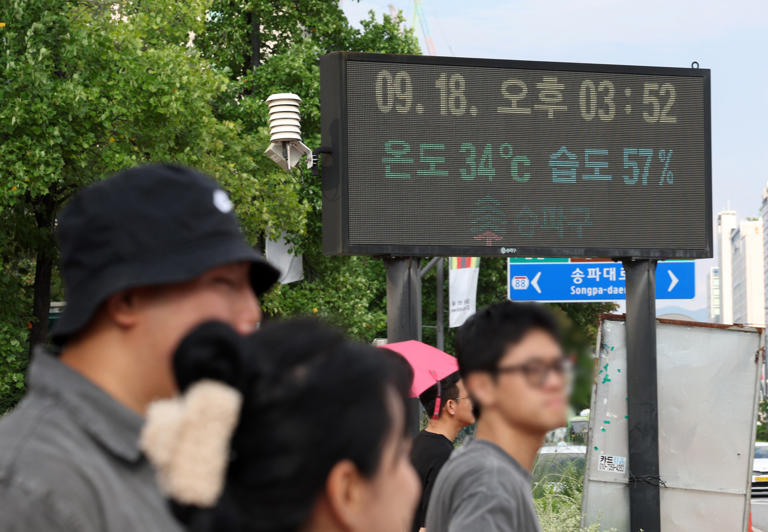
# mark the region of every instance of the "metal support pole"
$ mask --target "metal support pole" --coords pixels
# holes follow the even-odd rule
[[[420,277],[423,278],[438,262],[442,257],[433,257],[427,264],[427,265],[420,270]]]
[[[628,404],[628,423],[630,519],[631,531],[660,532],[660,498],[658,416],[656,323],[655,314],[655,278],[656,260],[627,260],[623,262],[626,275],[627,298],[626,331]]]
[[[444,308],[443,294],[444,284],[444,257],[439,257],[436,274],[437,275],[436,284],[436,308],[437,348],[444,351],[445,339]]]
[[[387,337],[389,343],[410,340],[421,340],[421,284],[419,259],[414,257],[394,257],[385,259],[387,275]]]
[[[418,258],[412,257],[392,257],[384,259],[386,270],[387,302],[387,335],[388,343],[411,340],[421,340],[421,287],[420,262]],[[414,437],[419,431],[419,417],[421,409],[418,398],[410,399],[410,406],[412,414],[413,425],[409,427],[409,431]]]

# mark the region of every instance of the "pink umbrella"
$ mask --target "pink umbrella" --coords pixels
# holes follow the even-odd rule
[[[411,391],[411,396],[416,397],[442,379],[458,371],[458,364],[456,358],[434,347],[415,340],[392,343],[381,346],[398,353],[408,361],[414,372],[414,379]]]

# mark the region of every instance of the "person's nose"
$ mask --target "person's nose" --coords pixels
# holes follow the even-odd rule
[[[238,333],[244,335],[249,334],[258,329],[262,318],[262,313],[259,300],[250,285],[245,291],[241,299],[241,304],[238,309],[235,327]]]

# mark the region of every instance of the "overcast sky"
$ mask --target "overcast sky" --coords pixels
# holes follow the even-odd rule
[[[473,2],[454,0],[423,0],[422,5],[438,55],[469,57],[681,67],[688,67],[697,60],[701,67],[711,69],[712,97],[713,222],[717,212],[730,206],[742,218],[759,215],[762,193],[768,178],[768,46],[768,0],[737,0],[728,2],[708,0],[645,0],[641,2],[624,0],[522,0],[477,0]],[[371,9],[379,15],[390,12],[389,4],[404,13],[409,25],[413,19],[413,0],[343,0],[341,4],[351,23],[357,23]],[[697,261],[697,298],[692,301],[666,302],[693,309],[706,307],[706,274],[713,261]],[[416,31],[424,50],[423,33]]]

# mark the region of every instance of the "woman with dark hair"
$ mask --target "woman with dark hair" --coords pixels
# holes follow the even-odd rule
[[[382,350],[345,339],[341,334],[314,321],[296,320],[269,325],[256,334],[242,338],[224,323],[205,323],[185,338],[174,355],[174,371],[182,396],[153,404],[149,411],[141,445],[154,465],[179,519],[192,531],[221,532],[332,532],[336,531],[401,532],[408,530],[419,495],[419,483],[409,460],[408,414],[407,401],[412,377],[409,366]]]

